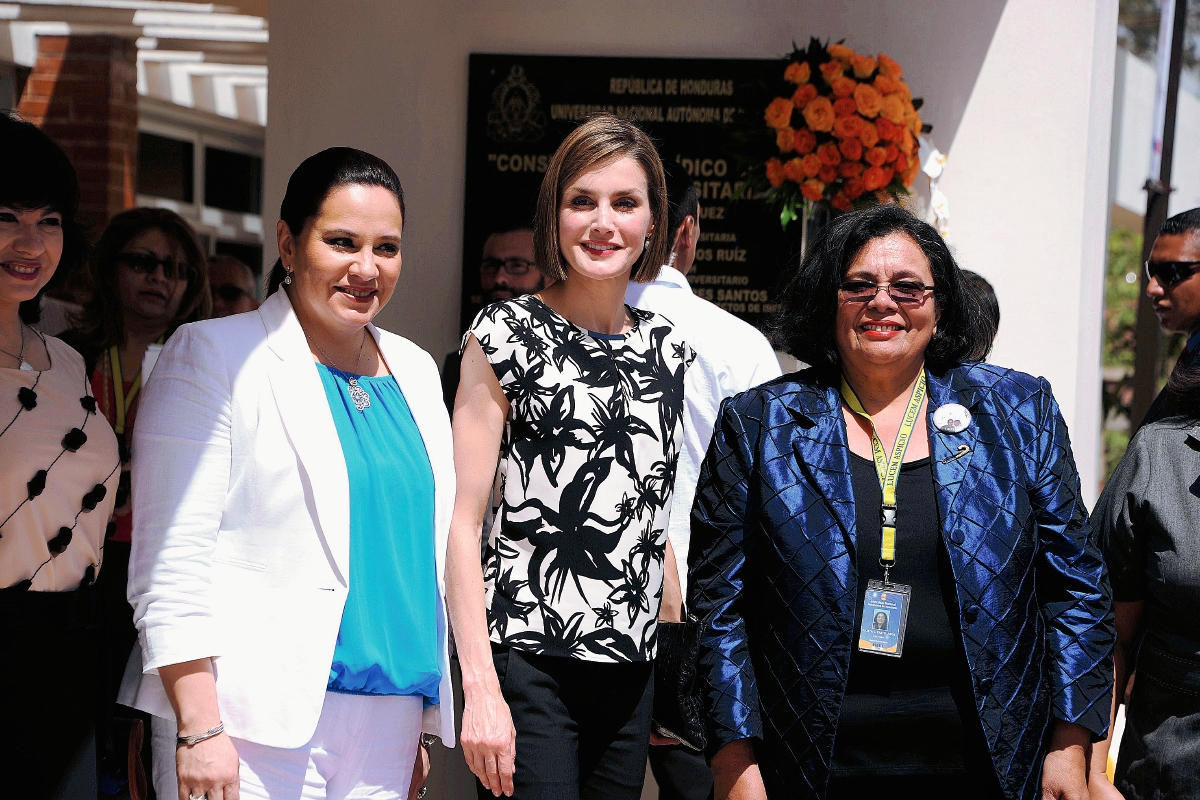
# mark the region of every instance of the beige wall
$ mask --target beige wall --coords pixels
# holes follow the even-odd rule
[[[306,156],[329,145],[351,145],[374,152],[391,162],[405,185],[409,209],[401,286],[380,322],[440,356],[457,345],[463,208],[467,61],[469,52],[696,57],[772,57],[813,35],[842,39],[858,50],[886,52],[899,60],[915,93],[927,100],[921,114],[935,126],[933,138],[951,156],[943,185],[953,205],[952,242],[966,265],[997,284],[1005,316],[995,360],[1047,376],[1055,386],[1076,442],[1089,498],[1095,497],[1099,413],[1099,336],[1108,131],[1117,0],[898,0],[884,4],[866,0],[765,0],[737,3],[708,0],[582,2],[578,0],[413,3],[405,0],[292,0],[272,7],[270,54],[271,87],[266,152],[266,226],[269,231],[290,171]],[[467,213],[486,215],[493,199],[479,198]]]

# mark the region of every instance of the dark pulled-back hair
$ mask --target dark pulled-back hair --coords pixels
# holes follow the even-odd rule
[[[206,258],[196,232],[187,221],[169,209],[139,207],[121,212],[112,217],[93,249],[87,265],[86,284],[90,294],[75,322],[70,341],[90,363],[94,354],[114,345],[123,346],[125,339],[124,310],[121,303],[118,276],[119,264],[118,257],[128,243],[146,231],[157,230],[179,245],[189,269],[188,283],[176,314],[166,332],[167,338],[181,325],[211,317],[211,297]]]
[[[24,323],[33,324],[39,320],[41,299],[47,289],[61,285],[79,268],[86,258],[87,246],[85,230],[76,219],[80,202],[80,190],[75,169],[62,149],[48,136],[34,125],[5,112],[0,112],[0,205],[20,212],[47,208],[62,215],[63,250],[54,275],[36,297],[19,304],[19,316]]]
[[[537,268],[547,277],[559,281],[567,279],[570,269],[562,250],[558,228],[559,210],[569,184],[583,173],[618,158],[629,157],[637,162],[645,174],[653,228],[642,254],[632,269],[630,279],[639,282],[654,280],[665,261],[675,232],[668,229],[668,204],[663,163],[651,139],[635,123],[607,113],[599,113],[590,117],[567,135],[550,160],[539,193],[534,224],[534,249]]]
[[[899,232],[914,240],[929,261],[933,278],[934,298],[941,313],[937,329],[924,355],[927,368],[936,373],[964,362],[980,360],[987,354],[996,329],[982,308],[941,236],[933,227],[896,205],[884,205],[840,215],[821,230],[781,295],[781,309],[770,330],[774,344],[800,360],[827,373],[830,378],[840,372],[841,359],[836,345],[835,326],[841,282],[860,251],[871,241]]]
[[[332,147],[308,157],[292,172],[280,209],[280,219],[284,221],[293,237],[299,238],[308,222],[317,216],[324,201],[333,190],[344,185],[380,186],[395,195],[400,209],[403,225],[407,217],[403,190],[399,178],[385,161],[367,152],[348,147]],[[281,259],[277,259],[269,275],[267,295],[273,294],[282,283],[286,273]]]
[[[1180,235],[1189,234],[1195,236],[1200,236],[1200,206],[1177,214],[1164,221],[1159,231],[1159,235]]]

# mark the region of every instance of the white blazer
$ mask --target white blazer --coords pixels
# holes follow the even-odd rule
[[[349,584],[349,484],[342,449],[323,386],[302,329],[286,294],[279,290],[256,312],[181,326],[165,346],[142,396],[133,444],[133,542],[127,587],[143,657],[140,681],[126,689],[125,703],[170,720],[174,717],[157,673],[158,667],[214,656],[220,714],[231,736],[278,748],[298,748],[312,739],[321,711]],[[431,356],[406,339],[370,326],[384,359],[400,387],[422,435],[434,476],[438,626],[441,672],[440,705],[427,707],[422,728],[454,745],[453,702],[447,646],[444,575],[447,538],[455,491],[450,422],[442,400],[438,370]]]

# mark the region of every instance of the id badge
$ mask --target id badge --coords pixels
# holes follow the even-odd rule
[[[896,657],[901,657],[911,596],[911,586],[870,580],[865,594],[858,646],[858,650]]]

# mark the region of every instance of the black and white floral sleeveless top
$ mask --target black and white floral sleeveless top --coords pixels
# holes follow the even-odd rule
[[[496,303],[480,311],[467,334],[476,336],[510,404],[498,467],[498,507],[489,527],[484,555],[484,574],[491,641],[533,653],[603,662],[652,660],[663,579],[667,525],[683,422],[684,374],[695,355],[664,316],[629,307],[635,327],[619,336],[596,335],[574,325],[531,295]]]

